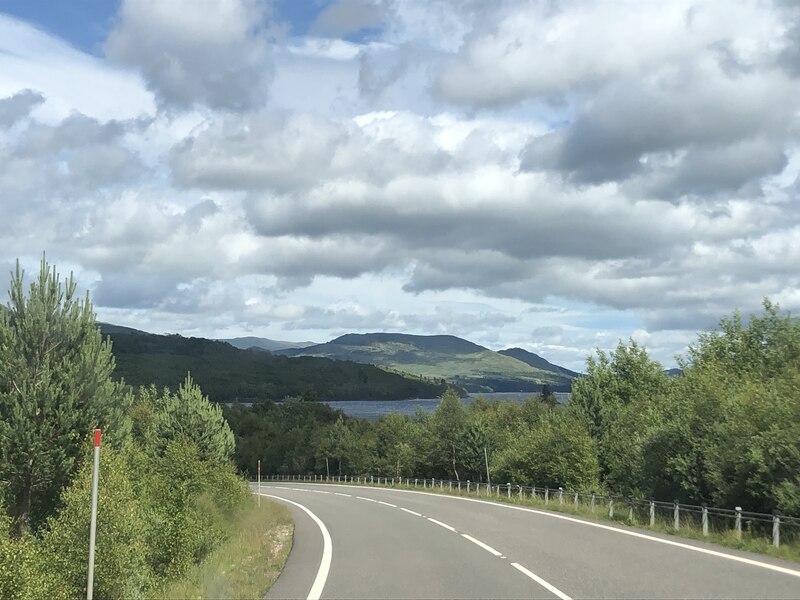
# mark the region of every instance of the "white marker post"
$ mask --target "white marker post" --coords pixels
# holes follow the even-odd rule
[[[258,492],[258,506],[260,506],[261,492],[261,462],[259,459],[257,462],[257,470]]]
[[[94,434],[94,463],[92,485],[92,499],[90,529],[89,554],[88,570],[87,593],[87,600],[92,600],[93,594],[94,558],[95,550],[96,526],[98,495],[99,463],[99,458],[101,435],[101,429],[95,429]]]

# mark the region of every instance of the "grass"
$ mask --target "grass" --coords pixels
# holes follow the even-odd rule
[[[190,570],[181,580],[171,582],[167,587],[156,594],[158,598],[178,599],[197,598],[263,598],[281,572],[292,546],[293,523],[289,510],[278,504],[262,498],[260,507],[254,498],[253,504],[241,512],[233,525],[230,538],[199,565]]]
[[[432,489],[429,484],[423,491],[440,494],[475,498],[557,512],[594,520],[629,526],[683,538],[712,543],[734,549],[767,555],[786,560],[800,562],[800,536],[794,535],[790,536],[788,531],[783,530],[780,548],[772,546],[770,535],[743,531],[741,540],[737,539],[733,530],[725,527],[717,528],[712,525],[708,536],[703,535],[699,524],[684,512],[679,530],[674,530],[670,515],[657,514],[654,527],[649,527],[649,517],[635,512],[633,521],[628,519],[628,507],[623,501],[617,501],[615,516],[609,518],[607,505],[598,503],[593,512],[589,505],[583,503],[573,504],[571,497],[565,496],[564,504],[559,504],[557,497],[551,496],[548,504],[539,496],[532,498],[528,496],[521,498],[514,491],[509,499],[504,489],[499,497],[494,494],[487,498],[484,487],[478,496],[473,490],[468,495],[465,490],[450,492],[447,486],[442,490],[438,485]],[[419,485],[392,484],[347,483],[348,485],[423,490],[421,480]],[[320,480],[315,483],[326,483]]]

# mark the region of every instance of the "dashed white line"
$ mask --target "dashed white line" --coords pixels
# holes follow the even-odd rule
[[[460,534],[468,540],[482,548],[487,551],[496,556],[502,557],[502,553],[498,551],[477,539],[467,534]]]
[[[562,600],[572,600],[570,596],[567,595],[554,586],[530,571],[518,563],[510,563],[513,567],[535,581],[543,587],[560,598]]]
[[[337,492],[334,492],[334,495],[346,497],[353,497],[349,494],[346,494]]]
[[[397,508],[397,505],[382,501],[376,501],[380,504],[394,508]]]
[[[456,532],[456,529],[442,522],[432,518],[428,517],[427,518],[428,520],[440,526],[453,532]]]
[[[355,497],[358,499],[363,500],[371,502],[377,502],[376,500],[369,498],[362,497],[358,496]]]
[[[407,513],[411,514],[415,516],[422,517],[422,514],[419,513],[409,509],[401,507],[400,510],[401,510]]]

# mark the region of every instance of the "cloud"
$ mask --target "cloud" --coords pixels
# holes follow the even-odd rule
[[[28,116],[33,109],[44,102],[44,97],[39,93],[32,90],[23,90],[7,98],[0,99],[0,127],[10,127],[19,120]]]
[[[272,73],[271,51],[265,32],[265,13],[262,4],[254,0],[232,0],[224,2],[192,2],[186,1],[152,2],[148,0],[124,0],[121,6],[118,24],[106,40],[105,49],[109,58],[119,64],[137,69],[162,104],[182,108],[203,105],[219,109],[242,110],[260,106],[265,102]]]
[[[385,9],[380,3],[369,0],[335,0],[323,9],[312,24],[309,31],[313,34],[334,37],[344,37],[368,29],[379,28],[385,16]]]

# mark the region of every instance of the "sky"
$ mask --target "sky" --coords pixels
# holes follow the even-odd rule
[[[220,338],[250,335],[282,340],[323,342],[350,331],[457,335],[492,348],[521,347],[577,371],[591,353],[632,337],[668,368],[697,336],[734,311],[757,312],[765,296],[791,312],[800,309],[800,151],[800,4],[789,0],[496,0],[121,0],[0,0],[0,273],[10,273],[17,259],[30,274],[44,254],[65,275],[72,271],[102,320],[154,332]],[[0,276],[3,297],[9,278]]]

